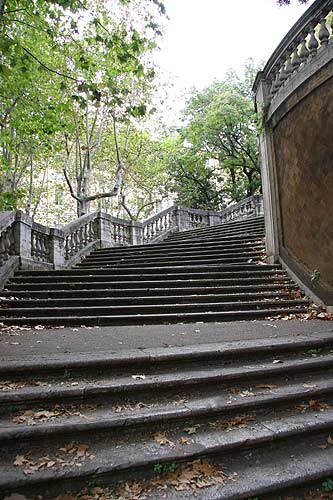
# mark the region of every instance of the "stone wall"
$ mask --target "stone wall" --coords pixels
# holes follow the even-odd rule
[[[284,105],[273,119],[273,136],[276,174],[278,187],[277,191],[280,214],[280,254],[286,257],[310,276],[315,269],[320,271],[322,286],[333,287],[333,77],[327,78],[327,71],[331,68],[325,67],[322,71],[326,78],[319,72],[287,99]]]

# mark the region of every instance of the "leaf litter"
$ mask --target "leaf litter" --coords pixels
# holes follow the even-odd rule
[[[65,406],[57,404],[51,409],[45,409],[41,408],[37,410],[32,410],[30,409],[12,417],[12,421],[17,424],[21,424],[34,425],[37,423],[41,423],[54,420],[58,418],[65,417],[71,417],[76,416],[82,418],[90,418],[82,412],[89,412],[97,410],[97,405],[86,404]]]
[[[184,465],[180,465],[175,471],[157,475],[150,479],[126,481],[107,487],[97,486],[89,488],[85,488],[79,492],[68,492],[58,496],[53,500],[147,500],[156,498],[156,491],[161,491],[163,498],[167,498],[167,493],[163,493],[169,488],[178,491],[191,491],[195,497],[198,490],[215,486],[223,487],[229,481],[237,481],[237,476],[236,472],[228,475],[213,464],[206,460],[202,459],[198,459]],[[45,500],[47,499],[40,496],[33,499]]]
[[[86,459],[92,460],[95,456],[88,452],[89,448],[87,444],[71,442],[58,449],[56,453],[52,457],[47,455],[34,459],[32,450],[22,455],[17,455],[14,461],[14,465],[20,467],[24,467],[23,472],[26,475],[31,475],[40,471],[55,468],[71,467],[76,466],[80,467]]]

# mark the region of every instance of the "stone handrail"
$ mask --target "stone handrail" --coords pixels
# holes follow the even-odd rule
[[[262,201],[260,196],[252,196],[220,212],[207,211],[174,205],[141,223],[122,219],[98,211],[81,217],[60,229],[56,228],[50,228],[35,222],[21,211],[5,212],[0,213],[0,268],[12,256],[20,260],[21,269],[35,269],[71,267],[95,247],[116,246],[123,246],[152,243],[162,240],[170,233],[202,226],[210,226],[234,220],[262,214]]]
[[[239,202],[224,210],[220,214],[220,222],[223,223],[229,222],[234,220],[263,215],[263,203],[262,196],[258,195],[254,195]]]
[[[0,213],[0,267],[8,260],[11,255],[14,255],[15,251],[14,246],[15,239],[14,238],[14,224],[16,219],[15,216],[15,212],[8,211]]]
[[[309,64],[315,61],[317,56],[330,45],[332,44],[333,34],[333,18],[329,24],[328,17],[333,8],[333,0],[316,0],[294,25],[273,53],[262,72],[258,73],[253,89],[255,94],[261,80],[268,82],[270,89],[270,100],[272,100],[277,93],[298,73]]]

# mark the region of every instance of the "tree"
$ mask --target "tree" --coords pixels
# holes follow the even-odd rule
[[[89,202],[103,196],[117,194],[120,183],[118,174],[111,189],[103,193],[89,193],[93,157],[100,142],[99,138],[107,122],[112,122],[116,133],[119,122],[129,118],[144,115],[147,108],[145,101],[149,99],[148,90],[155,73],[149,61],[149,54],[156,45],[156,38],[160,33],[157,16],[164,13],[164,4],[158,0],[143,1],[125,0],[56,0],[46,2],[42,0],[0,0],[0,45],[2,56],[0,67],[1,119],[0,126],[2,150],[0,187],[5,203],[15,206],[19,200],[20,184],[22,180],[42,175],[45,164],[41,159],[57,153],[62,149],[65,156],[63,163],[70,192],[77,201],[79,215],[89,210]],[[34,188],[31,184],[21,194],[28,197],[26,205],[30,211]],[[76,170],[74,187],[67,172],[72,160]]]
[[[235,73],[230,72],[222,82],[217,81],[202,91],[193,90],[188,100],[184,113],[184,125],[179,131],[181,146],[178,150],[179,154],[173,165],[173,173],[177,178],[175,188],[182,202],[184,198],[184,186],[181,185],[182,177],[191,178],[193,199],[192,204],[197,205],[205,200],[204,204],[206,208],[220,207],[227,201],[238,201],[245,196],[249,196],[260,190],[260,168],[258,162],[256,120],[252,102],[250,90],[253,76],[257,69],[250,63],[246,68],[244,80],[240,80]]]

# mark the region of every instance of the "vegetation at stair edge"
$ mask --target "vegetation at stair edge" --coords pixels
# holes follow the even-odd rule
[[[174,131],[160,124],[158,111],[163,83],[153,57],[162,33],[166,17],[163,3],[158,0],[56,0],[45,2],[41,0],[0,0],[0,141],[0,210],[22,209],[27,215],[47,225],[62,224],[96,209],[124,218],[135,220],[147,218],[153,210],[159,210],[164,199],[197,208],[220,210],[228,204],[260,191],[260,177],[256,139],[257,127],[250,90],[258,68],[250,60],[246,66],[244,79],[231,72],[221,81],[216,81],[204,90],[191,89],[183,115],[182,125]]]
[[[129,131],[139,127],[140,120],[152,112],[151,95],[154,89],[155,71],[151,57],[161,33],[160,26],[165,13],[164,5],[161,1],[107,0],[90,1],[62,0],[47,2],[39,0],[31,1],[2,0],[0,4],[1,59],[0,72],[1,115],[0,120],[1,146],[0,209],[11,209],[18,206],[34,217],[45,192],[49,169],[56,173],[52,184],[63,184],[65,175],[67,187],[77,206],[77,216],[88,212],[90,202],[118,195],[122,184],[123,159],[129,139]],[[107,165],[107,183],[101,178],[100,169]],[[103,134],[107,136],[107,141],[102,142]]]
[[[239,78],[235,72],[230,71],[224,80],[214,82],[202,91],[193,88],[183,114],[184,126],[180,129],[174,140],[173,151],[169,165],[169,170],[180,203],[195,208],[219,210],[225,207],[226,203],[235,202],[259,192],[260,188],[260,170],[257,147],[257,119],[252,102],[251,89],[255,75],[258,69],[251,60],[246,65],[243,79]]]

